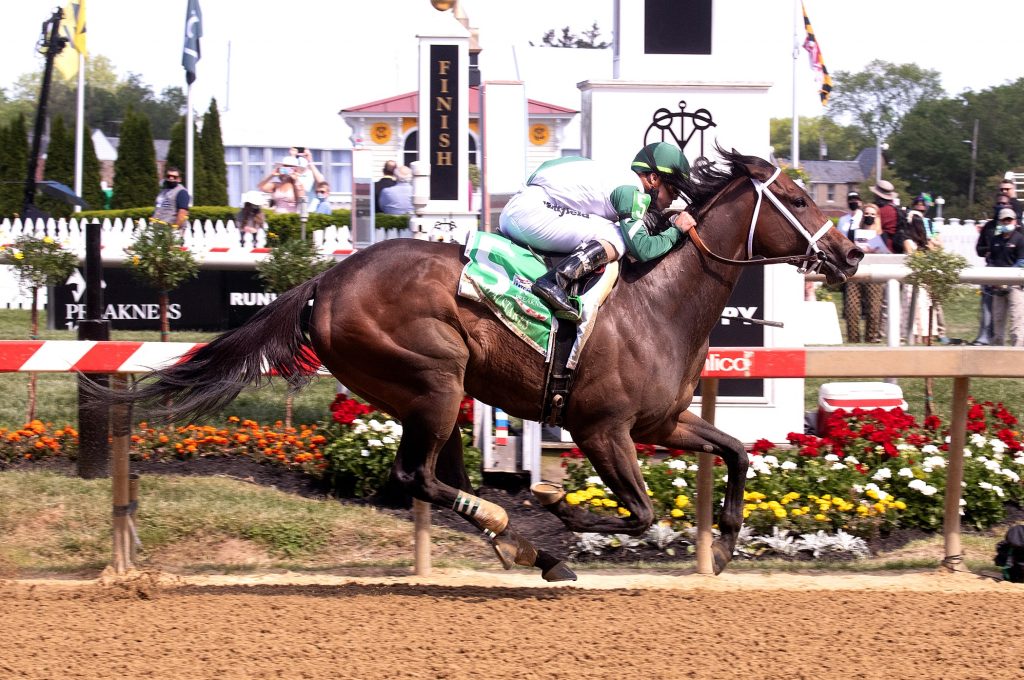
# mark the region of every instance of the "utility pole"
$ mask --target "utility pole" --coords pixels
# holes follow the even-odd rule
[[[972,140],[963,140],[971,145],[971,163],[968,205],[973,207],[975,192],[976,167],[979,120],[975,118],[973,128]]]
[[[50,18],[42,24],[42,35],[37,49],[45,55],[45,67],[36,114],[32,143],[25,185],[22,215],[25,218],[34,218],[37,212],[34,205],[36,175],[41,146],[41,139],[45,118],[53,68],[54,59],[65,46],[67,39],[59,35],[59,29],[64,10],[56,8]]]

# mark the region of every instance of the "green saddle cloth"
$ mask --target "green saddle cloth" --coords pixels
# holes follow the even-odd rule
[[[464,297],[482,302],[489,307],[506,326],[531,346],[547,358],[550,353],[555,318],[545,303],[530,291],[534,281],[547,272],[547,267],[537,256],[500,235],[476,230],[470,237],[465,250],[468,261],[461,274],[458,293]]]

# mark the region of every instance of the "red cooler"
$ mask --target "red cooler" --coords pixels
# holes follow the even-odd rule
[[[842,409],[848,412],[856,408],[867,410],[879,408],[886,410],[900,408],[906,411],[908,406],[898,385],[882,382],[836,382],[821,384],[819,392],[817,430],[819,435],[823,434],[823,426],[827,417],[838,409]]]

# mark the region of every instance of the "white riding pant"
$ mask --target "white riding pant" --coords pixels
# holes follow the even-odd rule
[[[556,204],[540,186],[527,186],[524,190],[513,196],[502,211],[499,222],[500,232],[515,242],[549,252],[560,253],[570,253],[580,243],[597,239],[610,243],[620,258],[626,253],[626,246],[617,224],[601,216],[581,213]]]

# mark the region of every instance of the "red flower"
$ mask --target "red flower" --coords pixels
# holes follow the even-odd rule
[[[762,438],[755,441],[751,448],[750,453],[755,454],[762,454],[772,449],[774,446],[773,442]]]
[[[336,397],[335,401],[331,403],[332,419],[336,422],[343,425],[349,425],[360,416],[375,412],[374,408],[353,399],[340,399]]]
[[[458,425],[472,425],[474,420],[473,399],[470,397],[464,397],[461,402],[459,407],[460,411],[457,421]]]

